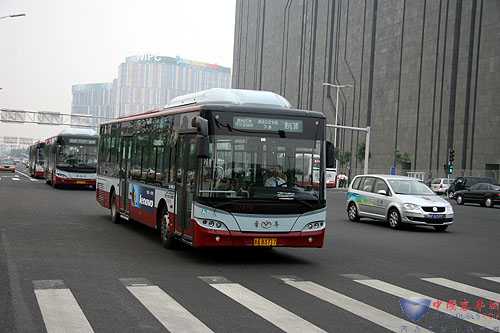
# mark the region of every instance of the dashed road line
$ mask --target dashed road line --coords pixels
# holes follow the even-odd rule
[[[295,332],[299,333],[310,332],[325,332],[325,331],[295,314],[278,305],[237,283],[233,283],[222,277],[199,277],[212,287],[219,291],[248,309],[271,323],[285,332]]]
[[[146,279],[120,279],[125,286],[127,290],[131,292],[156,319],[169,331],[173,333],[178,332],[188,332],[211,333],[213,331],[164,291],[155,285],[151,285]]]
[[[63,281],[59,280],[41,280],[39,281],[33,281],[35,293],[46,329],[48,333],[61,332],[71,332],[86,333],[93,332],[93,330],[76,300],[70,289],[66,288]]]
[[[376,324],[393,332],[401,333],[403,327],[415,327],[415,331],[420,332],[433,332],[415,324],[378,309],[362,302],[310,281],[303,281],[292,278],[279,278],[288,285],[320,299],[342,309]]]

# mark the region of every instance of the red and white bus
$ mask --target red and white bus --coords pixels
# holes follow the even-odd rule
[[[95,130],[91,129],[70,128],[62,131],[56,136],[50,138],[44,141],[44,154],[46,158],[45,169],[45,176],[46,182],[56,188],[62,186],[95,187],[96,183],[97,151],[98,136]]]
[[[241,246],[258,246],[323,247],[326,219],[325,180],[325,116],[318,112],[291,109],[289,103],[282,97],[270,92],[229,89],[211,89],[205,91],[176,98],[165,108],[112,121],[101,125],[98,158],[96,198],[99,204],[109,209],[113,223],[131,219],[159,230],[162,244],[170,248],[180,241],[196,247]]]
[[[36,178],[43,178],[45,174],[45,143],[38,141],[29,147],[29,163],[28,167],[30,176]]]

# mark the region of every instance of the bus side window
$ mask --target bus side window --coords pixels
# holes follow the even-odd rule
[[[162,184],[164,185],[170,182],[170,175],[171,155],[171,147],[169,142],[166,142],[168,143],[164,146],[163,161],[162,165],[163,175]]]
[[[130,175],[132,179],[140,179],[141,172],[141,168],[142,150],[137,136],[135,136],[133,140],[132,154],[131,159],[131,164]]]

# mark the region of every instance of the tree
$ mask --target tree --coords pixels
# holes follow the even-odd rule
[[[339,152],[337,158],[341,169],[345,167],[345,165],[349,163],[351,159],[351,152],[347,151],[348,152]]]
[[[365,143],[361,143],[363,144],[359,144],[357,147],[356,157],[358,161],[363,162],[365,158],[365,150],[366,148]],[[369,155],[369,158],[371,158],[371,152]]]
[[[403,170],[410,170],[411,168],[411,160],[410,155],[406,152],[402,153],[398,150],[396,150],[395,155],[395,157],[396,163],[400,165]]]

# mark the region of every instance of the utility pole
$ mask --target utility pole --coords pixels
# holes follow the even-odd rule
[[[334,133],[334,138],[333,145],[335,150],[337,150],[337,131],[338,123],[339,97],[339,93],[341,88],[352,87],[354,87],[353,86],[349,84],[345,84],[343,85],[327,83],[323,83],[323,86],[332,87],[336,88],[336,108],[335,112]],[[339,171],[338,164],[338,160],[337,158],[335,164],[337,170],[337,174]]]

